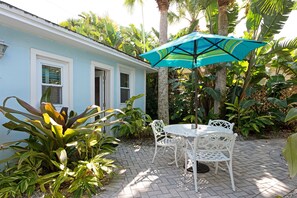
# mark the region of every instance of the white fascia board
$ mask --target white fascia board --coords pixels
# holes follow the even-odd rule
[[[9,5],[2,3],[0,6],[0,19],[3,18],[7,19],[8,25],[15,25],[19,28],[26,30],[30,29],[32,32],[32,27],[34,28],[34,32],[37,33],[41,31],[50,34],[51,39],[55,39],[61,41],[67,40],[75,43],[79,46],[84,46],[90,48],[94,50],[98,53],[113,57],[125,62],[126,64],[129,63],[135,65],[135,66],[144,68],[149,73],[158,71],[156,69],[149,67],[151,66],[147,63],[134,57],[128,55],[115,49],[105,45],[92,40],[92,39],[86,37],[67,29],[60,26],[47,20],[38,17],[32,14]],[[14,21],[14,23],[10,23],[9,21]],[[60,39],[56,37],[60,37]]]

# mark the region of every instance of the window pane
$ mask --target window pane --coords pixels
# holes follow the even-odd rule
[[[56,104],[62,104],[62,87],[55,87],[51,86],[51,95],[50,97],[51,103]],[[44,93],[49,86],[42,86],[42,94]]]
[[[61,68],[54,67],[43,65],[42,66],[42,83],[49,84],[61,85]]]
[[[120,76],[120,87],[124,87],[129,88],[129,75],[127,74],[121,73]]]
[[[128,100],[130,97],[130,90],[128,89],[121,89],[121,103],[125,103],[127,99]]]

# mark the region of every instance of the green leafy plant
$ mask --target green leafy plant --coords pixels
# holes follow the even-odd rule
[[[54,197],[62,197],[61,189],[70,188],[64,193],[73,193],[77,198],[85,192],[90,195],[96,191],[110,175],[115,167],[112,160],[105,158],[105,157],[115,151],[118,141],[116,138],[108,136],[100,130],[104,127],[116,123],[120,120],[109,121],[109,119],[122,111],[118,110],[109,109],[102,112],[98,106],[88,106],[85,111],[80,114],[71,111],[68,115],[68,109],[64,106],[59,113],[50,102],[41,102],[40,109],[36,109],[24,101],[17,97],[7,97],[0,108],[0,110],[9,121],[3,124],[3,126],[15,132],[28,133],[28,138],[5,143],[0,148],[3,149],[12,149],[16,152],[10,157],[0,161],[0,163],[8,163],[10,167],[0,174],[1,179],[0,186],[0,195],[5,197],[18,196],[24,194],[30,196],[38,186],[42,192],[48,193]],[[14,99],[27,111],[12,109],[7,107],[7,101]],[[42,101],[48,101],[50,94],[50,89],[42,96]]]
[[[0,174],[0,197],[15,197],[18,195],[22,194],[26,194],[30,197],[33,193],[35,191],[38,177],[38,174],[42,171],[41,164],[42,160],[35,161],[35,159],[34,155],[30,156],[31,154],[35,154],[31,151],[23,153],[19,158],[25,161],[23,163],[20,159],[19,163],[8,168]]]
[[[285,158],[288,163],[288,166],[290,177],[295,177],[297,173],[297,151],[296,153],[297,147],[297,133],[294,133],[288,137],[287,142],[283,150],[283,154]],[[297,119],[297,108],[291,108],[287,114],[285,120],[285,122],[289,122],[296,121]]]
[[[256,100],[245,100],[240,102],[238,101],[238,97],[236,97],[234,103],[226,103],[228,111],[230,112],[226,115],[228,118],[228,120],[235,123],[235,130],[243,135],[247,137],[251,131],[255,131],[259,133],[260,133],[260,129],[265,127],[267,125],[273,125],[272,119],[273,117],[269,115],[257,115],[256,113],[251,107],[256,104]]]
[[[126,106],[126,107],[122,109],[122,112],[124,112],[124,114],[119,114],[118,113],[117,118],[123,121],[122,123],[113,127],[112,130],[121,137],[122,136],[130,137],[134,137],[138,138],[146,135],[148,134],[143,134],[148,130],[151,128],[147,126],[152,120],[150,116],[142,111],[142,109],[138,108],[134,108],[133,105],[135,100],[140,98],[144,96],[144,94],[140,94],[135,96],[134,96],[129,99],[125,102]]]
[[[273,108],[270,108],[270,110],[273,116],[275,116],[277,119],[277,121],[284,122],[285,122],[286,113],[290,110],[290,109],[297,101],[297,94],[295,94],[291,96],[284,99],[280,99],[272,97],[268,97],[267,100],[268,101],[272,104],[273,104]]]

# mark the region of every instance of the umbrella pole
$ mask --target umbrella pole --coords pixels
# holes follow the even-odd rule
[[[195,101],[195,127],[197,130],[198,124],[198,92],[197,88],[198,80],[198,68],[196,68],[195,71],[195,82],[194,86],[195,92],[195,99],[194,97]]]

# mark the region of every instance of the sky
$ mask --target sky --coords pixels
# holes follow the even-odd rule
[[[126,7],[125,8],[123,4],[124,0],[2,0],[5,2],[36,15],[40,17],[48,20],[57,24],[70,18],[78,18],[78,14],[91,11],[101,17],[108,16],[118,24],[123,26],[127,26],[130,24],[135,24],[139,29],[142,22],[142,16],[141,7],[138,3],[135,6],[132,13],[128,11]],[[144,27],[147,32],[153,27],[159,31],[159,21],[160,15],[155,0],[144,0],[143,12],[144,14]],[[294,29],[297,23],[293,20],[297,18],[297,11],[293,11],[290,16],[281,33],[276,37],[278,38],[284,36],[289,38],[293,38],[297,36],[296,32]],[[179,24],[173,25],[169,25],[168,30],[169,33],[176,33],[180,29],[186,26],[188,24],[184,21]],[[241,30],[237,30],[238,33]]]

